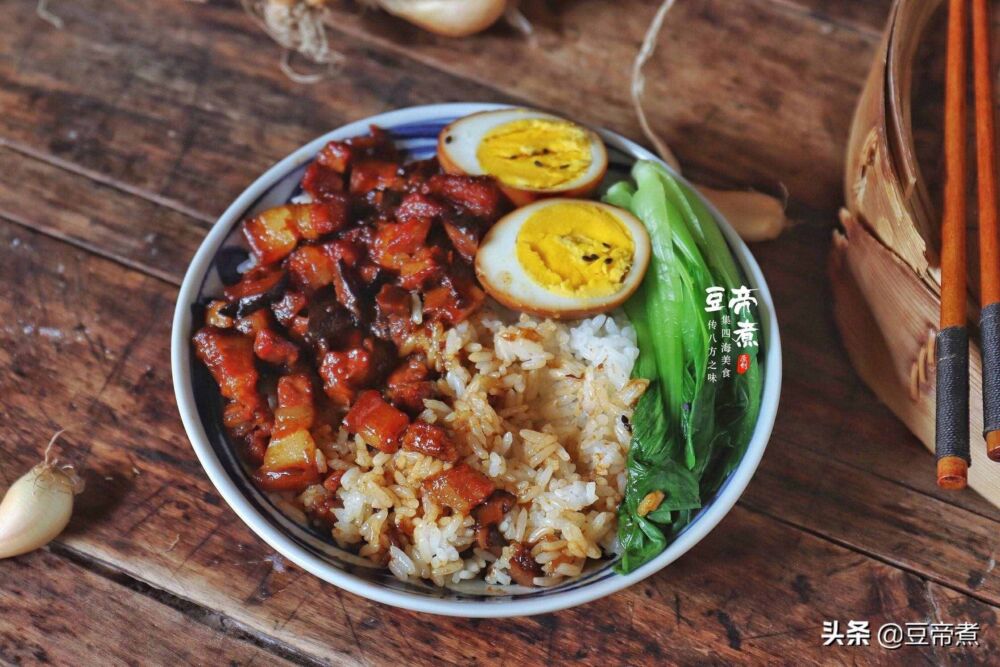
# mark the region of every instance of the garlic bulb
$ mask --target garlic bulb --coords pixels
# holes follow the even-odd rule
[[[68,523],[73,509],[75,495],[82,490],[82,483],[71,466],[60,466],[49,458],[47,453],[45,460],[14,482],[0,502],[0,559],[21,555],[44,546],[61,533]]]

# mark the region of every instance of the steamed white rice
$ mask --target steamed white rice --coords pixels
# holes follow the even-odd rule
[[[535,585],[551,585],[579,574],[588,558],[599,558],[615,549],[616,511],[625,487],[625,462],[630,436],[626,421],[647,383],[629,377],[638,354],[635,333],[622,315],[602,315],[569,324],[515,315],[494,307],[447,331],[438,329],[431,338],[416,342],[440,373],[439,388],[442,400],[427,400],[420,419],[443,426],[452,436],[464,462],[490,477],[496,486],[515,494],[518,503],[498,527],[504,538],[527,545],[545,574],[535,579]],[[409,450],[388,454],[369,449],[361,438],[340,432],[320,444],[328,470],[345,470],[337,495],[343,505],[333,511],[336,519],[332,534],[340,545],[385,566],[399,579],[426,579],[445,586],[478,576],[495,585],[510,585],[509,561],[514,548],[506,547],[499,557],[475,547],[473,518],[443,509],[421,493],[421,481],[452,465]],[[298,498],[307,509],[322,493],[313,486]]]

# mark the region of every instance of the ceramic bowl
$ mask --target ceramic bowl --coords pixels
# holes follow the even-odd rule
[[[204,368],[193,359],[190,341],[195,310],[209,297],[218,295],[226,278],[230,283],[238,266],[246,257],[246,247],[238,228],[243,219],[263,209],[285,203],[298,193],[298,184],[307,165],[328,141],[364,134],[372,123],[388,130],[412,159],[433,156],[439,130],[455,118],[501,105],[457,103],[406,108],[370,117],[329,132],[288,155],[256,180],[229,207],[213,226],[190,264],[179,293],[172,329],[172,369],[177,404],[189,439],[207,475],[231,508],[261,539],[298,566],[327,582],[372,600],[417,611],[466,617],[502,617],[550,612],[591,601],[623,589],[666,567],[694,546],[723,519],[741,495],[759,463],[770,436],[777,409],[781,378],[781,348],[771,295],[758,266],[745,244],[711,205],[735,257],[756,293],[762,326],[762,360],[765,378],[759,419],[743,459],[720,488],[662,554],[629,575],[615,574],[610,560],[592,562],[579,577],[557,586],[496,595],[480,582],[467,582],[458,589],[399,581],[390,572],[337,547],[330,538],[289,518],[254,486],[221,428],[221,405],[216,386]],[[637,159],[658,159],[642,147],[614,133],[599,131],[609,150],[609,174],[623,177]]]

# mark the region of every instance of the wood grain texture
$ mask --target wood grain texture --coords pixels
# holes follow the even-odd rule
[[[497,661],[544,662],[548,643],[573,642],[578,652],[580,637],[593,638],[583,647],[595,662],[609,655],[632,661],[651,650],[650,630],[679,603],[696,630],[670,640],[671,655],[679,660],[708,652],[720,659],[779,657],[784,651],[813,645],[824,614],[881,613],[864,606],[874,587],[888,586],[899,600],[907,600],[907,586],[925,586],[924,579],[764,517],[740,509],[701,546],[650,582],[596,604],[547,617],[490,623],[512,639],[498,647],[471,622],[435,619],[387,608],[343,593],[282,562],[231,516],[202,475],[171,406],[169,376],[160,360],[166,357],[172,288],[162,282],[35,233],[9,225],[0,227],[0,245],[9,259],[0,270],[0,280],[8,284],[18,275],[32,275],[31,284],[11,303],[3,303],[0,365],[11,370],[0,383],[0,406],[11,419],[3,427],[2,454],[13,470],[24,468],[34,459],[48,431],[68,427],[66,456],[87,469],[89,487],[62,542],[80,553],[190,601],[224,613],[238,623],[309,654],[337,661],[391,661],[397,656],[484,656]],[[846,566],[845,581],[859,579],[866,584],[846,586],[835,577],[809,583],[821,602],[796,602],[795,576],[811,577]],[[750,491],[773,496],[787,481],[763,474]],[[761,621],[753,609],[785,610]],[[802,620],[798,629],[782,626],[782,619]],[[439,639],[451,633],[463,639],[457,644]],[[384,627],[406,628],[388,639]],[[904,602],[884,610],[906,609]],[[138,330],[134,322],[153,323]]]
[[[871,0],[864,2],[833,0],[772,0],[773,4],[791,11],[802,12],[821,24],[844,26],[865,33],[877,33],[882,31],[892,0]]]
[[[182,613],[138,592],[117,584],[46,551],[38,552],[3,563],[3,584],[0,588],[0,662],[7,664],[79,665],[100,663],[106,665],[173,664],[285,665],[292,664],[272,652],[199,623]]]
[[[807,4],[754,0],[739,3],[739,12],[726,0],[697,0],[676,3],[665,23],[658,52],[646,66],[646,111],[654,128],[660,132],[688,170],[736,183],[774,189],[779,182],[787,186],[793,198],[833,207],[841,198],[843,151],[852,111],[879,34],[828,20]],[[337,30],[515,95],[635,137],[642,137],[629,98],[631,63],[659,2],[632,2],[626,11],[610,11],[603,2],[559,3],[558,10],[539,17],[534,39],[518,42],[500,28],[460,43],[435,37],[397,21],[387,21],[377,13],[361,15],[344,5],[330,22]]]
[[[401,105],[458,99],[524,101],[558,109],[640,139],[629,97],[628,72],[655,3],[635,2],[630,10],[613,12],[601,1],[560,4],[555,26],[540,20],[534,45],[499,28],[467,41],[442,40],[375,13],[361,15],[352,8],[335,7],[336,44],[348,57],[349,65],[339,77],[308,88],[288,81],[275,66],[280,53],[232,3],[169,3],[162,5],[86,1],[59,8],[66,27],[60,32],[38,23],[29,4],[7,3],[0,11],[10,36],[0,48],[0,105],[11,111],[0,120],[1,137],[182,204],[215,211],[216,195],[225,202],[255,175],[294,147],[345,120]],[[841,155],[849,120],[877,35],[820,18],[821,14],[769,0],[750,0],[734,13],[724,0],[679,2],[666,26],[661,51],[649,64],[647,100],[651,118],[693,173],[711,174],[715,180],[773,188],[783,182],[796,199],[831,206],[839,202]]]
[[[424,617],[383,607],[341,592],[281,562],[236,521],[204,480],[181,430],[170,399],[169,378],[161,361],[166,355],[172,287],[33,232],[7,225],[0,237],[12,260],[0,273],[0,284],[11,287],[18,276],[32,275],[32,285],[12,304],[4,304],[0,364],[12,371],[0,387],[0,407],[13,418],[2,439],[11,450],[2,453],[13,469],[25,468],[35,457],[48,429],[69,427],[66,455],[89,469],[90,486],[63,542],[71,548],[148,583],[231,617],[234,621],[310,655],[347,663],[367,657],[387,663],[399,656],[484,656],[492,660],[544,661],[547,642],[580,642],[581,636],[609,643],[603,654],[597,645],[583,644],[594,661],[611,654],[628,661],[650,651],[647,632],[622,628],[652,627],[681,600],[701,629],[671,640],[671,656],[694,656],[708,651],[718,659],[779,657],[786,650],[803,651],[814,643],[821,614],[874,614],[849,596],[868,601],[885,579],[896,580],[893,596],[906,601],[906,586],[926,586],[925,579],[789,527],[783,521],[805,521],[783,504],[816,507],[815,498],[790,491],[788,471],[769,472],[769,460],[749,491],[749,507],[782,517],[782,522],[740,509],[705,544],[648,584],[586,607],[547,617],[500,622],[503,633],[521,639],[503,644],[504,655],[470,623]],[[869,488],[856,482],[838,490],[836,483],[808,529],[824,535],[833,505],[846,502],[871,536],[887,528],[886,517],[867,511]],[[861,481],[892,487],[883,493],[915,504],[932,519],[923,528],[930,535],[945,526],[928,497],[862,472]],[[835,579],[812,580],[832,566],[827,559],[862,569],[842,581],[862,581],[848,586]],[[827,599],[823,604],[795,603],[798,574]],[[900,549],[893,563],[915,569],[922,543]],[[978,590],[993,598],[994,579],[983,562]],[[963,524],[958,539],[984,550],[985,540]],[[951,589],[968,587],[965,571],[942,578]],[[788,460],[799,469],[810,457],[790,446]],[[394,641],[386,640],[382,627],[406,628]],[[463,637],[457,645],[432,640],[448,633]],[[155,323],[137,333],[134,321]],[[765,624],[754,611],[771,609]],[[779,429],[798,430],[791,424],[779,422]],[[796,629],[779,625],[796,618]],[[831,527],[846,531],[846,519]],[[724,567],[731,557],[740,567]],[[907,608],[904,602],[885,609]]]
[[[5,147],[0,147],[0,216],[23,225],[43,229],[50,234],[169,281],[179,284],[184,269],[210,226],[200,219],[122,190]]]
[[[204,58],[207,64],[205,70],[183,65],[199,45],[191,43],[192,37],[183,32],[174,40],[181,43],[170,56],[162,56],[143,46],[142,40],[132,40],[128,48],[137,50],[135,57],[143,63],[159,55],[171,62],[161,68],[175,72],[172,78],[143,77],[148,89],[140,91],[143,98],[141,108],[151,108],[155,99],[159,105],[180,105],[172,114],[180,118],[190,106],[208,113],[215,112],[215,122],[224,122],[231,118],[253,127],[265,126],[272,121],[283,94],[292,89],[303,90],[308,99],[302,102],[307,108],[297,120],[316,124],[316,129],[304,132],[298,140],[303,141],[339,122],[379,110],[365,103],[365,93],[335,96],[334,100],[328,100],[314,88],[296,86],[282,79],[282,75],[273,70],[272,53],[252,62],[253,71],[234,55],[250,52],[250,57],[267,51],[267,42],[255,41],[252,27],[246,25],[247,34],[236,33],[235,26],[243,19],[237,12],[205,7],[181,7],[179,15],[173,15],[167,10],[145,13],[134,10],[120,12],[109,25],[102,26],[90,16],[95,9],[84,4],[80,9],[70,7],[64,19],[74,23],[72,33],[95,39],[99,37],[123,39],[125,31],[143,32],[156,20],[186,25],[198,18],[206,18],[201,12],[209,12],[207,24],[202,27],[202,32],[215,30],[220,43],[213,46],[214,50],[223,49],[221,42],[236,41],[240,48],[227,50],[229,58],[217,56],[214,52]],[[66,181],[65,186],[83,198],[75,217],[50,207],[41,209],[32,218],[58,236],[76,238],[87,247],[100,248],[127,262],[136,261],[150,267],[155,274],[166,276],[172,262],[171,279],[175,280],[183,273],[184,263],[174,263],[174,256],[163,259],[166,244],[178,256],[191,256],[202,231],[187,232],[182,216],[174,216],[165,222],[171,230],[168,237],[159,221],[144,215],[127,216],[131,219],[116,220],[110,215],[83,228],[75,220],[63,219],[68,215],[82,221],[93,217],[93,211],[101,206],[109,207],[144,206],[140,201],[130,199],[129,193],[115,194],[114,189],[103,188],[97,189],[101,200],[108,199],[115,203],[97,202],[86,190],[92,187],[89,178],[76,178],[72,184]],[[822,264],[827,240],[821,232],[803,242],[809,249],[791,248],[774,243],[774,253],[765,245],[760,252],[765,253],[763,263],[779,277],[771,279],[777,290],[787,283],[787,299],[780,303],[782,313],[797,313],[794,317],[782,317],[782,328],[805,326],[802,337],[795,336],[792,342],[803,341],[806,346],[821,338],[824,349],[831,349],[838,345],[833,329],[811,325],[815,322],[831,322],[821,302],[809,311],[800,310],[814,304],[814,298],[825,296],[821,288],[822,274],[818,267]],[[86,73],[98,67],[99,63],[83,66],[79,64],[91,56],[82,37],[79,49],[59,51],[60,43],[41,43],[45,39],[61,39],[61,35],[46,33],[44,27],[35,38],[21,40],[30,47],[19,68],[11,70],[12,79],[22,83],[22,88],[31,91],[32,98],[41,99],[46,96],[45,89],[25,82],[45,79],[32,69],[64,73],[61,80],[92,91],[101,84],[72,76],[75,67]],[[207,219],[224,208],[227,202],[267,164],[263,161],[249,163],[228,159],[234,148],[228,144],[229,136],[213,136],[210,128],[205,135],[213,142],[203,150],[219,151],[212,156],[221,176],[213,181],[206,175],[198,181],[205,187],[212,185],[215,189],[199,191],[188,182],[188,192],[197,194],[198,199],[186,202],[199,207],[188,212],[193,221]],[[411,81],[406,88],[394,90],[394,94],[403,94],[398,104],[419,102],[422,98],[408,97],[404,94],[413,89],[412,80],[419,75],[422,87],[433,91],[444,90],[475,91],[477,87],[436,71],[410,64],[405,66],[415,71],[391,71],[398,62],[383,59],[384,63],[376,63],[355,81],[363,81],[366,88],[376,86],[387,77],[409,77]],[[27,182],[24,178],[32,175],[38,178],[68,178],[57,169],[45,171],[43,164],[30,164],[21,168],[22,172],[0,170],[0,182],[8,182],[6,211],[16,220],[25,220],[34,200],[52,201],[53,196],[40,193],[44,186]],[[263,84],[259,79],[266,81],[275,89],[265,98],[273,100],[271,105],[238,104],[225,107],[227,113],[221,114],[215,102],[202,100],[200,95],[189,95],[172,98],[168,93],[172,90],[192,91],[201,87],[213,89],[221,81],[235,89],[248,90],[247,99],[260,98]],[[828,33],[830,41],[836,41],[835,24],[818,17],[834,15],[837,20],[853,15],[852,3],[835,3],[835,8],[821,2],[797,3],[790,10],[787,3],[776,3],[781,12],[815,24],[820,32]],[[56,147],[62,151],[55,155],[46,154],[44,145],[32,139],[33,134],[11,130],[20,145],[37,148],[41,154],[67,161],[70,165],[84,169],[102,165],[90,162],[90,151],[79,149],[73,141]],[[104,118],[109,127],[116,127],[120,117],[135,115],[128,109],[110,109]],[[859,391],[853,373],[841,355],[838,370],[842,378],[850,378],[852,391]],[[133,149],[134,160],[150,158],[147,144],[139,140]],[[49,132],[70,135],[74,130],[49,127],[35,130],[35,134],[51,139]],[[10,16],[12,25],[30,25],[31,11],[21,9],[23,15]],[[142,188],[149,185],[140,181],[128,181],[130,175],[124,172],[115,177],[124,186]],[[739,139],[722,144],[715,150],[731,154],[739,152]],[[700,67],[695,63],[689,64],[691,71],[713,70],[719,66],[718,59]],[[830,222],[829,210],[812,216],[816,224],[826,225]],[[244,146],[248,155],[258,156],[267,150],[267,146]],[[125,127],[104,142],[113,141],[119,133],[123,139],[137,138]],[[36,46],[47,53],[48,65],[30,49]],[[332,103],[349,105],[337,115],[328,107]],[[313,112],[331,114],[327,120],[319,121]],[[231,22],[229,32],[220,32],[224,20]],[[445,94],[443,99],[454,99],[466,92]],[[212,41],[204,37],[199,43],[207,50]],[[130,85],[130,96],[140,95],[134,83]],[[99,91],[93,94],[110,94],[117,86],[108,85],[108,91]],[[196,113],[190,122],[194,126],[202,121]],[[815,401],[809,409],[822,409],[821,401]],[[720,171],[726,169],[730,162],[724,159],[719,166]],[[821,90],[813,90],[811,94],[819,98],[825,93]],[[15,5],[0,9],[0,11],[18,11]],[[204,169],[205,162],[195,159],[195,166]],[[348,82],[349,89],[353,90],[362,84]],[[826,391],[831,394],[840,390],[836,385]],[[786,144],[772,139],[772,143],[784,148]],[[872,3],[863,11],[871,11],[878,3]],[[72,202],[66,208],[74,208],[77,199],[75,195]],[[102,224],[111,228],[107,234],[103,234]],[[98,15],[104,18],[111,10],[103,10]],[[55,62],[54,52],[61,52],[61,58]],[[204,77],[207,83],[198,84],[198,77]],[[287,144],[281,150],[290,150],[294,145]],[[267,159],[274,160],[282,155],[277,153]],[[388,25],[398,26],[400,22],[388,21]],[[854,456],[854,451],[846,451],[844,456]],[[154,122],[149,118],[139,118],[146,123]],[[158,253],[161,258],[153,260],[153,253]],[[152,194],[149,190],[142,190],[145,196]],[[703,134],[698,134],[699,141],[703,141]],[[112,49],[125,48],[115,44]],[[245,73],[238,76],[236,68]],[[182,161],[188,158],[177,156]],[[808,173],[821,172],[817,169]],[[810,386],[810,390],[820,389]]]
[[[309,87],[293,83],[277,68],[281,52],[233,2],[199,4],[191,2],[153,4],[97,0],[82,0],[58,8],[66,27],[59,31],[38,20],[30,3],[5,3],[0,9],[0,22],[7,30],[0,52],[0,141],[180,210],[214,218],[236,195],[269,166],[302,144],[348,121],[397,107],[451,100],[507,100],[487,87],[442,74],[397,55],[378,52],[363,44],[343,44],[352,63],[336,80]]]
[[[734,6],[722,0],[681,1],[648,76],[654,120],[695,173],[714,181],[789,186],[803,223],[778,241],[754,248],[774,293],[784,338],[785,386],[771,449],[740,507],[689,555],[646,582],[592,605],[542,617],[489,621],[436,618],[392,609],[340,591],[285,563],[245,528],[221,502],[195,460],[174,410],[168,363],[169,323],[177,283],[208,224],[251,179],[296,146],[343,122],[397,106],[462,99],[530,101],[637,136],[624,77],[654,2],[630,2],[626,12],[592,1],[559,4],[555,25],[539,19],[538,45],[530,47],[501,27],[467,42],[444,42],[390,21],[336,7],[338,47],[349,55],[350,68],[339,78],[310,87],[290,83],[276,68],[279,52],[231,2],[153,4],[86,0],[53,5],[67,26],[59,32],[36,20],[31,3],[0,4],[0,180],[0,424],[0,487],[33,462],[51,431],[67,426],[65,456],[86,468],[89,488],[57,550],[101,567],[78,576],[96,606],[120,586],[96,571],[103,567],[176,602],[176,608],[205,610],[289,657],[329,664],[542,664],[570,658],[586,664],[781,662],[792,656],[804,664],[865,661],[900,663],[986,660],[994,649],[1000,582],[992,568],[999,511],[972,494],[943,495],[928,480],[920,446],[856,378],[834,333],[822,276],[840,183],[841,146],[887,1],[757,0]],[[822,620],[978,620],[985,627],[980,647],[959,651],[818,648]],[[127,588],[142,599],[135,613],[150,622],[185,616]],[[81,662],[102,657],[97,641],[67,655]],[[0,582],[21,571],[24,560],[0,562]],[[50,619],[28,616],[29,631],[42,638]],[[178,642],[204,643],[197,623]],[[239,658],[246,642],[224,637],[231,654]],[[64,571],[80,567],[47,554]]]

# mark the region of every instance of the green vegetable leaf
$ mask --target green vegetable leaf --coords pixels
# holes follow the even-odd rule
[[[703,502],[712,497],[742,458],[754,430],[759,412],[763,378],[755,346],[737,350],[752,357],[748,372],[708,383],[709,360],[718,321],[703,308],[708,287],[722,287],[728,291],[741,286],[744,279],[711,212],[691,190],[654,162],[638,161],[631,172],[635,183],[621,182],[609,188],[605,201],[627,208],[643,222],[649,232],[652,252],[649,269],[639,290],[625,303],[625,310],[637,334],[640,352],[632,375],[652,381],[632,414],[633,434],[628,458],[625,497],[619,508],[619,540],[623,556],[615,569],[626,574],[656,556],[693,518]],[[641,501],[654,491],[664,494],[658,507],[644,516],[637,515]],[[760,327],[753,308],[738,315],[729,308],[723,308],[730,322],[747,321]]]
[[[646,515],[648,519],[658,523],[670,523],[669,513],[664,517],[663,512],[671,512],[677,510],[695,509],[701,506],[698,479],[684,466],[670,460],[658,465],[650,465],[632,459],[628,466],[628,478],[626,500],[627,510],[638,514],[638,506],[650,493],[659,492],[665,494],[656,509]]]
[[[630,209],[631,201],[635,191],[633,184],[627,181],[619,181],[611,186],[604,195],[604,201],[615,206],[628,210]]]
[[[667,547],[667,539],[662,530],[646,519],[632,514],[626,514],[619,517],[619,539],[622,549],[622,557],[615,566],[615,571],[624,574],[631,572],[652,559]]]
[[[653,380],[639,400],[632,414],[632,434],[629,458],[651,465],[664,460],[670,455],[667,448],[668,436],[668,424],[664,410],[659,382]]]

